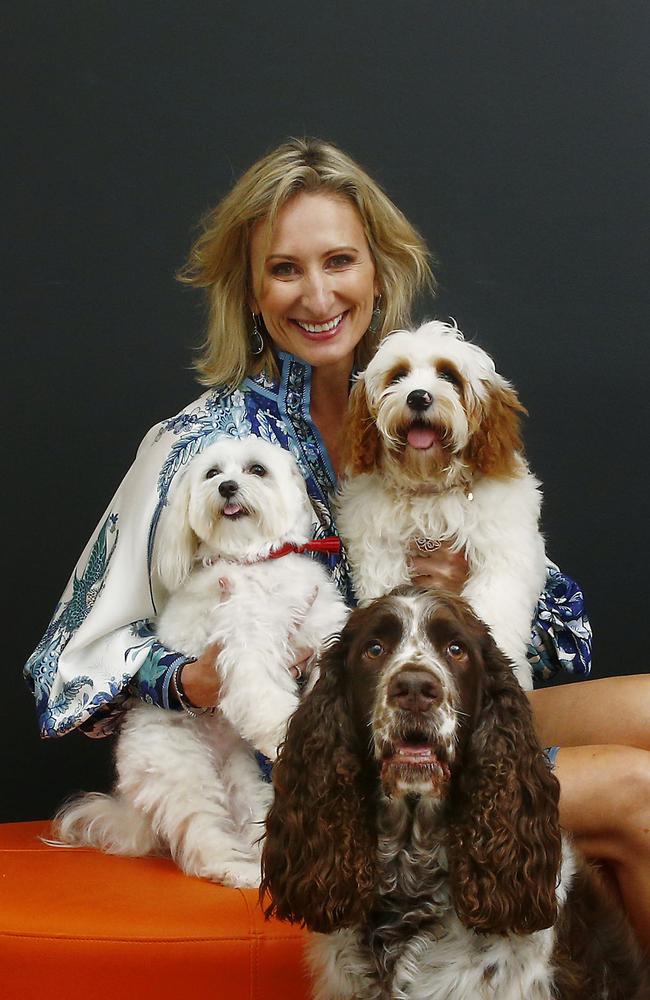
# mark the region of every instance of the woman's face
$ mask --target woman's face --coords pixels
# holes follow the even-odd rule
[[[261,313],[267,331],[276,346],[293,354],[315,367],[335,366],[350,374],[355,348],[368,329],[375,297],[378,293],[374,263],[359,214],[353,204],[344,198],[330,193],[300,193],[284,205],[278,214],[270,243],[266,247],[267,231],[263,220],[253,228],[250,244],[250,260],[254,292],[250,306],[255,313]]]

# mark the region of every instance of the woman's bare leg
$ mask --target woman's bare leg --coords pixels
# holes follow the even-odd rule
[[[560,813],[563,826],[572,833],[580,849],[589,857],[606,862],[614,877],[632,923],[642,944],[650,955],[650,676],[640,675],[577,683],[533,692],[531,700],[537,731],[543,746],[560,745],[556,769],[561,788]]]
[[[556,771],[561,786],[560,817],[562,825],[571,832],[578,846],[586,856],[606,862],[615,879],[629,917],[641,943],[650,955],[650,752],[632,747],[607,745],[563,748],[558,753]]]
[[[585,681],[537,690],[529,694],[536,728],[542,746],[579,746],[613,744],[638,747],[650,751],[650,675],[644,674]]]

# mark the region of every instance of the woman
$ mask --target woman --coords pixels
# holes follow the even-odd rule
[[[210,390],[176,416],[152,429],[85,551],[42,642],[25,668],[35,692],[43,736],[55,736],[77,727],[101,736],[113,728],[122,702],[133,692],[166,708],[208,709],[218,703],[218,649],[210,648],[196,662],[158,643],[152,621],[165,594],[152,568],[157,527],[176,473],[195,453],[220,434],[259,434],[290,449],[300,464],[318,521],[317,533],[333,532],[330,498],[340,463],[340,430],[353,369],[364,365],[380,338],[391,329],[409,324],[409,308],[415,293],[431,283],[427,251],[421,238],[373,181],[339,150],[322,142],[294,140],[255,164],[207,219],[181,279],[207,290],[210,306],[209,332],[198,368]],[[562,788],[562,820],[589,855],[608,861],[640,937],[650,949],[650,742],[648,726],[649,679],[630,677],[536,691],[530,696],[542,745],[558,747],[556,769]],[[535,623],[537,661],[549,656],[548,619],[555,623],[556,662],[564,656],[579,664],[589,646],[585,623],[563,621],[557,601],[566,605],[568,583],[555,572],[543,600],[546,624]],[[462,589],[466,572],[464,559],[443,549],[425,558],[413,548],[413,580],[426,585]],[[344,558],[330,556],[330,569],[342,589],[349,587]]]

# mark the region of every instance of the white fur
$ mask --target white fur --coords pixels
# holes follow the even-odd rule
[[[171,593],[158,622],[158,636],[167,647],[198,657],[209,644],[219,642],[218,670],[221,683],[218,711],[195,718],[136,701],[130,706],[118,740],[116,755],[117,783],[113,795],[86,795],[64,807],[56,819],[59,834],[66,843],[91,845],[114,854],[170,853],[183,872],[236,886],[258,886],[260,877],[260,841],[272,791],[263,779],[252,748],[273,759],[299,698],[291,666],[309,651],[317,653],[326,638],[341,628],[348,612],[325,569],[306,555],[292,553],[273,560],[262,558],[285,543],[303,544],[311,535],[310,505],[297,466],[289,453],[255,437],[241,439],[222,438],[193,459],[175,488],[157,538],[156,561],[162,582]],[[228,500],[219,494],[219,484],[235,481],[239,487],[233,498],[249,513],[236,519],[223,514]],[[258,465],[267,471],[262,477],[251,470]],[[309,686],[317,679],[312,669]]]
[[[551,1000],[555,997],[553,952],[556,933],[555,927],[525,935],[478,934],[462,925],[450,902],[446,914],[430,931],[422,931],[412,938],[397,961],[391,987],[390,1000]],[[308,945],[308,959],[315,981],[314,1000],[385,1000],[368,948],[359,929],[346,929],[327,935],[315,934]],[[564,906],[575,871],[574,855],[568,842],[564,840],[562,870],[557,890],[558,906]]]
[[[509,385],[496,373],[490,357],[478,347],[465,342],[457,328],[433,321],[414,332],[398,331],[385,339],[360,379],[382,440],[385,455],[390,454],[397,424],[407,418],[406,395],[417,388],[432,394],[434,419],[448,429],[449,453],[446,468],[424,470],[421,479],[412,473],[401,477],[399,462],[387,462],[374,472],[348,477],[341,487],[337,522],[348,551],[357,598],[364,604],[411,579],[407,558],[410,541],[419,536],[451,543],[454,549],[465,552],[470,573],[463,594],[480,618],[489,625],[498,645],[513,661],[519,681],[526,690],[532,687],[531,671],[525,654],[536,604],[547,576],[544,543],[539,528],[541,496],[538,483],[521,456],[516,456],[517,474],[506,479],[477,474],[460,457],[471,436],[470,408],[475,413],[487,412],[490,390]],[[456,387],[440,376],[435,367],[440,358],[455,364],[464,382],[464,400]],[[408,377],[386,388],[385,377],[403,357],[410,361]]]

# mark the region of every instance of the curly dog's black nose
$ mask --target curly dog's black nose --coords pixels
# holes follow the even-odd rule
[[[433,401],[433,396],[427,391],[422,389],[418,389],[410,392],[407,397],[407,404],[413,411],[424,411],[430,407]]]

